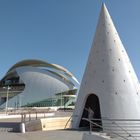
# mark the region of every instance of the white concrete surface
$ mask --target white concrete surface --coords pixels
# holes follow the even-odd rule
[[[104,3],[102,7],[97,27],[95,35],[88,59],[86,67],[81,84],[74,112],[72,127],[74,128],[78,128],[80,123],[83,112],[88,96],[93,94],[97,96],[99,99],[100,108],[101,112],[101,118],[118,119],[140,119],[140,91],[139,82],[129,58],[125,49],[122,43],[115,27],[107,9]],[[103,122],[103,128],[104,126],[104,120]]]
[[[64,131],[60,130],[61,131],[56,130],[58,131],[50,131],[40,132],[42,131],[38,132],[40,131],[34,132],[28,132],[23,134],[21,133],[1,133],[0,131],[0,138],[3,140],[82,140],[83,132],[75,131],[70,131],[72,130],[68,131],[69,130]]]
[[[21,133],[25,133],[25,123],[21,123],[20,126],[20,131]]]
[[[103,135],[100,133],[94,133],[90,134],[86,132],[86,133],[83,134],[83,136],[82,140],[110,140],[111,138],[109,136]]]

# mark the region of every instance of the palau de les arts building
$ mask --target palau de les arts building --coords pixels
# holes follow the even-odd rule
[[[46,62],[38,60],[25,60],[17,63],[9,69],[5,76],[1,79],[0,84],[0,108],[5,108],[7,102],[7,107],[9,108],[30,107],[62,107],[67,108],[71,106],[74,106],[75,98],[77,90],[76,86],[78,86],[78,82],[77,80],[73,75],[73,74],[63,67],[59,65]]]

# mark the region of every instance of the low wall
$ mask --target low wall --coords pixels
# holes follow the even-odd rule
[[[69,117],[58,117],[54,118],[45,118],[41,119],[28,122],[27,121],[25,125],[26,131],[35,131],[39,130],[44,131],[50,130],[65,129],[66,123],[67,125],[66,129],[67,128],[71,127],[70,126],[70,123],[67,124],[67,123],[69,119]]]
[[[39,119],[37,120],[33,120],[29,122],[26,122],[25,125],[25,131],[29,132],[30,131],[35,131],[42,130],[41,120]]]

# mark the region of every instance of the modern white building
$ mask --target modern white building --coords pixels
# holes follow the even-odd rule
[[[128,135],[131,128],[131,132],[136,132],[132,135],[139,135],[140,130],[138,126],[134,126],[134,123],[138,125],[138,121],[140,121],[140,90],[139,81],[136,75],[132,65],[125,49],[122,43],[110,16],[105,4],[103,4],[101,10],[96,31],[91,49],[89,55],[85,71],[83,77],[78,95],[76,104],[73,116],[72,125],[73,128],[89,127],[89,122],[85,120],[85,118],[89,119],[89,109],[92,109],[94,113],[92,113],[93,123],[96,123],[95,131],[108,131],[106,126],[108,123],[108,128],[111,132],[115,129],[120,130],[115,133],[124,132],[117,127],[112,127],[122,121],[124,128],[128,130]],[[106,123],[107,119],[110,122]],[[130,124],[132,126],[128,128]]]
[[[24,106],[35,107],[33,106],[41,107],[63,105],[67,103],[69,99],[75,99],[75,95],[77,90],[76,86],[78,82],[71,72],[70,72],[62,66],[38,60],[26,60],[19,62],[9,69],[9,70],[4,77],[0,82],[0,102],[1,108],[5,108],[7,100],[8,102],[7,107],[19,107]],[[65,98],[67,97],[63,95],[70,95],[69,97],[67,96],[68,99]],[[72,104],[72,100],[71,103],[69,100],[69,104]]]

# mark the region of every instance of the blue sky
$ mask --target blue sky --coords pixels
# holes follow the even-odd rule
[[[65,67],[75,75],[79,81],[81,81],[92,42],[94,35],[101,6],[101,0],[0,0],[0,79],[6,72],[11,66],[19,61],[26,59],[38,59],[61,65]],[[140,0],[127,1],[129,0],[104,0],[109,11],[113,19],[115,25],[117,29],[130,58],[136,72],[140,80]]]

